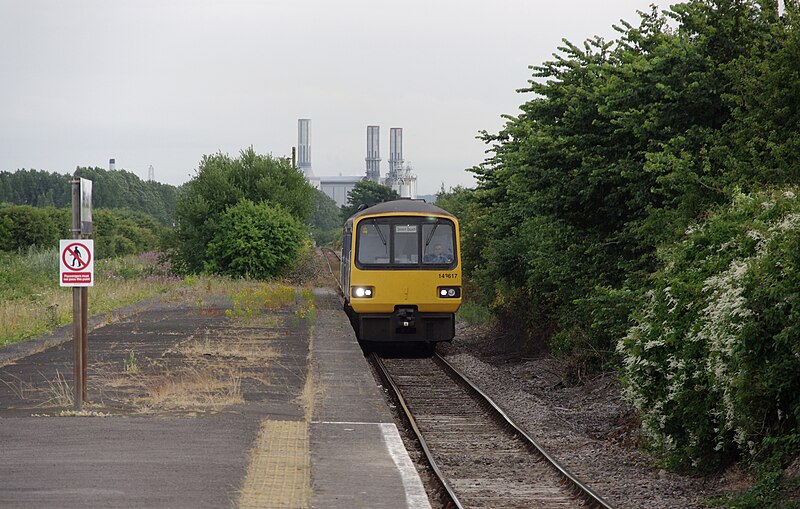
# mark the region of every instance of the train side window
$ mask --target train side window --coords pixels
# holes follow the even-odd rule
[[[348,260],[349,261],[351,245],[352,234],[348,232],[343,236],[342,247],[342,261]]]
[[[454,234],[452,224],[444,223],[434,223],[430,224],[423,224],[422,237],[425,243],[423,246],[423,264],[449,264],[453,262],[455,256],[454,247]]]
[[[365,265],[372,264],[385,264],[389,263],[389,225],[385,224],[365,223],[362,222],[358,227],[357,258],[358,262]]]
[[[394,246],[393,244],[394,263],[399,264],[415,264],[419,263],[419,224],[394,224]]]

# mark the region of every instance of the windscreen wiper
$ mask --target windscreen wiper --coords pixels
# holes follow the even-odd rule
[[[426,248],[429,244],[437,228],[439,223],[435,223],[431,231],[428,235],[425,242],[425,246]]]
[[[377,231],[381,239],[384,246],[388,246],[386,240],[375,219],[374,220],[373,218],[372,223],[374,227]]]

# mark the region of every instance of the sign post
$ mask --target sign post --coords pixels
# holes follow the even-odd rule
[[[87,398],[88,334],[88,287],[94,285],[94,251],[93,240],[85,239],[92,231],[91,206],[92,182],[83,178],[72,180],[72,239],[60,240],[60,285],[73,288],[73,352],[74,406],[77,411],[81,411],[83,402]]]

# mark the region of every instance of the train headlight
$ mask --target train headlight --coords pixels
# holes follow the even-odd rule
[[[358,286],[360,287],[353,287],[351,295],[356,298],[369,298],[373,297],[374,293],[374,287],[364,287]]]
[[[439,297],[444,298],[461,298],[461,287],[438,287],[437,290]]]

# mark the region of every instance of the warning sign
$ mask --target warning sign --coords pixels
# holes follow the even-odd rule
[[[74,239],[66,240],[62,239],[60,242],[60,286],[65,287],[84,287],[93,286],[94,280],[94,263],[93,240],[82,240]]]

